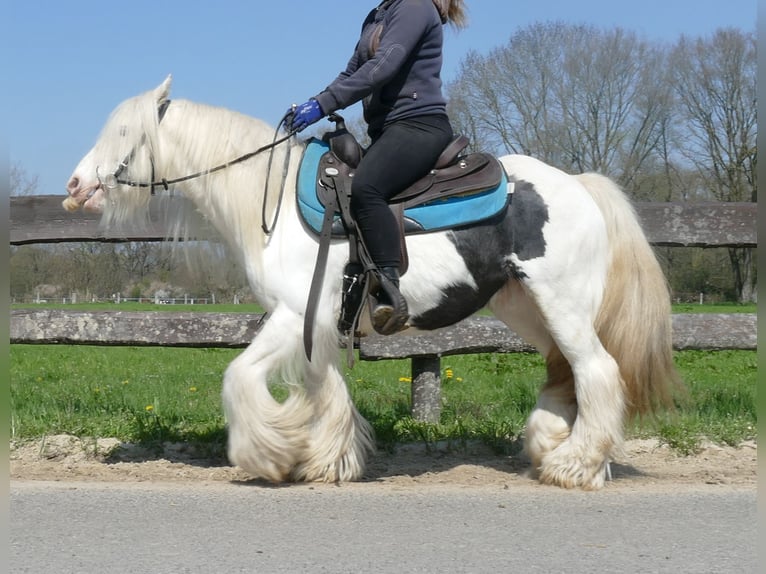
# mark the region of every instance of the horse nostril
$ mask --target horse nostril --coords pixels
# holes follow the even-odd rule
[[[80,180],[76,177],[72,177],[69,181],[67,185],[67,189],[70,193],[75,191],[79,188],[80,184]]]

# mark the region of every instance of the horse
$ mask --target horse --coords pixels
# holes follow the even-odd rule
[[[610,461],[620,455],[626,421],[672,406],[679,379],[673,364],[669,287],[627,195],[609,177],[594,173],[572,175],[525,155],[497,157],[507,176],[510,200],[499,216],[475,224],[408,236],[409,269],[400,281],[409,309],[408,327],[396,336],[443,328],[486,308],[541,353],[548,373],[523,431],[523,446],[533,477],[542,483],[566,488],[601,489],[608,477]],[[301,343],[307,299],[319,243],[299,216],[295,194],[297,172],[306,143],[295,136],[276,139],[277,130],[263,121],[222,107],[170,98],[171,76],[157,87],[123,102],[111,114],[93,148],[79,162],[67,184],[66,208],[101,212],[103,225],[133,225],[145,218],[152,190],[171,183],[217,230],[240,259],[253,293],[269,317],[251,343],[228,365],[223,376],[222,399],[228,436],[228,459],[253,477],[277,483],[307,481],[342,482],[360,480],[376,445],[371,427],[354,405],[342,375],[337,321],[340,310],[342,273],[350,252],[346,240],[332,240],[314,324],[313,351],[309,360]],[[288,398],[278,402],[269,391],[269,384],[281,379],[290,389]],[[369,318],[363,318],[358,325],[360,337],[371,332]]]

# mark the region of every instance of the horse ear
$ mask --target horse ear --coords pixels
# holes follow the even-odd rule
[[[158,104],[168,99],[172,82],[172,76],[173,75],[169,74],[162,84],[155,89],[155,96]]]

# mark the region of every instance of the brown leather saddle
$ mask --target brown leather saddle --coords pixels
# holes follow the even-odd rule
[[[404,210],[455,196],[468,196],[496,188],[502,180],[502,167],[494,156],[483,153],[465,153],[470,142],[465,135],[457,135],[441,154],[433,168],[422,178],[403,190],[389,201],[391,208],[400,224],[402,235],[433,231],[423,228],[417,221],[405,217]],[[316,181],[317,197],[326,210],[332,204],[337,188],[341,188],[350,196],[351,182],[354,171],[363,157],[364,151],[353,135],[346,130],[343,120],[335,114],[329,118],[336,122],[337,129],[322,136],[330,149],[320,159]],[[348,236],[348,222],[340,211],[341,217],[334,220],[331,229],[331,236],[336,239]],[[406,249],[406,243],[402,237],[401,245]]]
[[[331,239],[349,237],[349,261],[358,263],[366,270],[374,269],[374,264],[367,253],[350,210],[351,184],[354,172],[364,155],[364,149],[347,129],[341,116],[334,114],[328,118],[336,124],[336,129],[325,134],[322,139],[330,146],[320,159],[317,171],[316,196],[325,210],[319,236],[319,249],[307,305],[304,324],[304,346],[307,357],[311,358],[313,324]],[[503,180],[503,168],[496,158],[486,153],[465,153],[469,142],[467,137],[459,135],[446,147],[429,173],[389,200],[390,206],[399,224],[401,236],[401,257],[400,276],[407,272],[408,262],[405,234],[428,232],[403,214],[406,209],[457,196],[469,196],[497,188]]]
[[[432,231],[424,229],[416,220],[405,217],[405,210],[414,207],[456,196],[468,196],[482,193],[495,188],[501,183],[503,175],[502,166],[493,156],[485,153],[465,153],[470,142],[466,136],[458,135],[448,144],[429,173],[399,193],[388,202],[399,224],[401,236],[400,244],[402,251],[400,274],[406,273],[408,262],[405,235]],[[364,154],[364,150],[353,135],[346,129],[343,117],[333,114],[328,118],[336,123],[336,129],[325,134],[322,139],[329,144],[329,150],[320,159],[316,182],[317,197],[326,210],[336,208],[340,216],[333,219],[329,232],[331,238],[343,238],[352,234],[353,221],[344,206],[350,196],[353,174]],[[342,193],[346,198],[336,197]]]

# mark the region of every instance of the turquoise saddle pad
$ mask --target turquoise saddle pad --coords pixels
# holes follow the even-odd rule
[[[428,232],[456,227],[484,220],[496,214],[506,206],[507,197],[507,178],[503,172],[500,184],[493,189],[468,196],[457,196],[434,200],[428,203],[404,210],[404,216],[417,224],[420,228],[418,232]],[[315,138],[308,140],[299,170],[297,182],[297,199],[300,213],[308,226],[316,233],[320,232],[324,214],[324,207],[319,201],[316,191],[318,166],[321,156],[329,150],[329,144]]]

